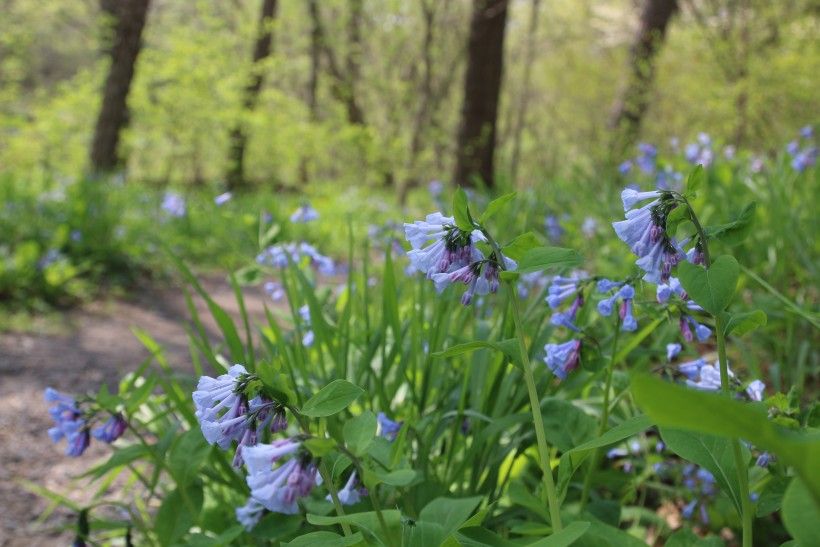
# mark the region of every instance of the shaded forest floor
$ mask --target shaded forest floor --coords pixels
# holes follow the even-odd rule
[[[106,383],[113,392],[120,378],[143,362],[150,354],[130,330],[137,327],[146,331],[164,348],[169,362],[181,372],[192,372],[185,327],[189,318],[182,291],[178,287],[146,288],[127,299],[108,299],[91,303],[62,315],[56,325],[51,320],[35,321],[33,330],[25,333],[0,333],[0,508],[0,547],[31,547],[71,543],[72,536],[59,530],[61,524],[72,524],[77,516],[64,509],[58,509],[43,523],[36,522],[48,505],[47,501],[27,491],[19,482],[29,480],[79,502],[88,501],[94,489],[85,487],[85,480],[73,480],[95,462],[108,457],[110,449],[100,443],[92,442],[91,448],[80,458],[69,458],[63,454],[65,444],[53,445],[46,433],[51,424],[42,390],[48,387],[74,394],[97,391],[101,383]],[[224,279],[211,276],[201,280],[208,293],[233,316],[238,317],[238,309],[232,289]],[[252,320],[263,321],[266,297],[261,287],[246,290],[246,305]],[[196,303],[206,328],[214,340],[219,339],[216,325],[211,321],[204,302],[198,299]]]

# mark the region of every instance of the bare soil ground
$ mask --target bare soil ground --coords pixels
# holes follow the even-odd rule
[[[133,326],[145,330],[164,347],[170,363],[181,371],[192,371],[185,328],[188,315],[182,290],[174,287],[145,289],[127,300],[111,299],[92,303],[66,313],[57,328],[51,325],[25,333],[0,333],[0,547],[30,547],[71,544],[71,534],[62,530],[63,525],[73,523],[76,517],[69,510],[59,509],[41,523],[39,518],[49,503],[24,488],[22,481],[31,481],[80,502],[88,499],[90,492],[77,477],[95,462],[108,457],[111,450],[97,442],[80,458],[70,458],[63,455],[64,445],[52,445],[46,433],[51,424],[42,390],[49,386],[68,393],[96,392],[102,382],[114,389],[121,376],[136,368],[150,354],[131,332]],[[238,317],[238,309],[232,289],[223,279],[207,276],[202,282],[209,294],[233,316]],[[251,317],[258,322],[263,321],[265,296],[261,288],[246,291],[246,306]],[[203,301],[196,301],[207,330],[216,341],[220,338]]]

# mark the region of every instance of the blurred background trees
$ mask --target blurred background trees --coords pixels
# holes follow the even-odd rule
[[[32,174],[75,175],[91,168],[123,168],[130,178],[154,184],[269,185],[288,189],[314,180],[392,185],[400,194],[435,177],[471,184],[476,174],[485,184],[512,179],[519,185],[538,184],[544,177],[580,173],[590,180],[629,144],[639,139],[664,144],[671,136],[688,139],[705,130],[719,141],[761,149],[788,140],[797,127],[817,121],[820,60],[817,5],[808,0],[769,2],[762,0],[616,0],[608,1],[460,0],[455,2],[379,0],[293,1],[250,0],[176,2],[153,0],[145,27],[147,0],[116,2],[126,17],[106,17],[108,3],[89,0],[42,5],[20,0],[4,0],[0,24],[0,168]],[[624,145],[614,147],[608,125],[614,121]]]

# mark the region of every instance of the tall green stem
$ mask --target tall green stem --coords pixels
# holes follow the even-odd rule
[[[733,437],[731,441],[734,463],[737,471],[741,502],[742,536],[743,547],[753,547],[753,517],[748,482],[748,473],[746,467],[746,463],[743,458],[739,439]],[[714,315],[718,354],[721,383],[721,389],[724,395],[729,397],[731,393],[724,331],[725,325],[720,315]],[[685,203],[689,211],[689,216],[697,230],[704,257],[705,267],[709,268],[711,264],[711,258],[708,247],[708,242],[705,232],[689,202],[684,198]]]
[[[519,304],[513,283],[507,283],[520,355],[520,362],[523,370],[529,396],[530,404],[536,436],[544,486],[547,498],[552,526],[554,532],[559,532],[562,528],[560,516],[560,505],[556,494],[550,459],[550,451],[545,436],[539,396],[538,396],[533,372],[524,340],[524,335]]]
[[[621,320],[619,312],[616,316],[616,328],[613,340],[610,359],[608,364],[601,419],[599,426],[598,437],[602,436],[606,432],[608,425],[609,417],[610,395],[614,368],[621,327]],[[600,454],[600,448],[596,447],[593,451],[590,459],[589,468],[584,480],[583,488],[580,503],[580,509],[583,510],[588,500],[593,477],[598,465],[598,461]]]

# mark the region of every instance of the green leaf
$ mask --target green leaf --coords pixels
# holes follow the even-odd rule
[[[162,502],[154,520],[153,528],[162,545],[170,545],[182,538],[197,521],[202,508],[203,500],[203,493],[202,486],[198,484],[193,484],[186,487],[176,488],[169,493]]]
[[[780,476],[771,478],[762,491],[756,504],[756,508],[755,513],[757,517],[763,517],[776,511],[780,510],[785,492],[790,483],[790,478]]]
[[[533,543],[528,544],[528,547],[567,547],[573,544],[589,530],[591,523],[584,521],[574,521],[559,532],[554,533],[548,537],[539,540]]]
[[[142,444],[135,444],[125,447],[116,449],[106,462],[89,470],[85,475],[93,476],[99,478],[109,471],[126,465],[142,458],[148,458],[151,454],[149,448]]]
[[[250,286],[258,284],[261,281],[265,274],[263,270],[259,265],[254,264],[240,269],[235,272],[234,275],[238,283],[243,286]]]
[[[516,270],[517,274],[521,274],[550,269],[564,269],[577,266],[582,263],[582,258],[575,250],[566,248],[554,247],[537,247],[529,250],[524,254]]]
[[[468,199],[466,194],[462,188],[458,188],[454,195],[453,206],[455,222],[458,228],[467,232],[471,232],[475,229],[469,209]]]
[[[694,197],[704,183],[706,178],[706,175],[702,165],[697,165],[688,175],[686,183],[686,195]]]
[[[725,309],[731,301],[734,294],[739,274],[739,265],[733,257],[728,255],[722,255],[715,260],[708,269],[699,266],[686,261],[680,263],[677,268],[678,277],[683,287],[691,298],[708,312],[715,316]]]
[[[788,487],[784,496],[782,506],[782,516],[786,528],[800,547],[809,547],[816,544],[820,535],[820,508],[816,499],[812,499],[810,491],[802,481],[795,478]]]
[[[494,532],[481,527],[469,527],[463,529],[456,533],[459,544],[466,547],[520,547],[520,543],[513,542],[502,537]]]
[[[336,447],[336,443],[333,439],[316,437],[305,440],[303,444],[311,453],[314,457],[322,457],[326,455]]]
[[[304,415],[310,417],[325,417],[333,415],[341,411],[345,408],[362,394],[365,393],[363,389],[345,380],[337,379],[324,387],[304,404],[300,412]]]
[[[355,455],[359,456],[365,453],[375,437],[377,428],[377,421],[375,415],[370,411],[366,411],[352,419],[345,422],[343,429],[343,436],[348,449]]]
[[[345,523],[358,528],[369,535],[379,539],[381,544],[386,545],[391,545],[390,538],[384,538],[381,530],[381,526],[376,512],[372,511],[368,512],[349,514],[342,516],[322,516],[308,513],[306,516],[308,523],[318,526],[327,526],[338,524]],[[388,529],[399,528],[401,521],[401,513],[397,510],[382,510],[381,513]]]
[[[420,521],[425,522],[436,523],[442,527],[444,538],[448,537],[462,526],[469,518],[484,498],[480,496],[457,499],[440,497],[435,499],[426,505],[420,512]]]
[[[746,237],[750,231],[753,224],[756,207],[756,203],[752,202],[747,204],[737,217],[729,223],[718,225],[705,227],[704,230],[708,238],[715,238],[728,245],[734,246],[742,242]]]
[[[510,193],[506,194],[499,197],[490,202],[478,221],[482,224],[484,223],[501,210],[511,201],[516,197],[515,191]]]
[[[502,249],[504,255],[517,261],[521,260],[526,252],[536,247],[540,246],[540,242],[537,236],[531,232],[527,232],[518,236],[505,246]]]
[[[689,208],[680,205],[671,210],[671,212],[667,215],[666,222],[666,232],[670,237],[674,237],[680,223],[688,219]]]
[[[207,459],[211,451],[211,447],[207,442],[199,429],[191,429],[177,438],[171,448],[169,455],[169,469],[179,486],[185,486],[198,476],[199,471]]]
[[[282,545],[289,547],[312,547],[318,545],[325,547],[342,547],[355,545],[363,541],[363,537],[361,533],[357,532],[347,537],[328,531],[318,531],[302,535],[291,541]]]
[[[380,472],[376,474],[379,480],[384,483],[393,486],[405,486],[413,482],[416,476],[416,472],[411,469],[401,469],[389,472]]]
[[[783,463],[794,467],[816,499],[820,501],[820,468],[816,464],[820,459],[820,434],[799,432],[787,429],[769,420],[766,405],[740,402],[718,394],[702,392],[669,383],[647,375],[635,375],[632,380],[631,390],[636,402],[658,425],[732,438],[741,438],[764,450],[775,453]]]
[[[513,338],[500,341],[501,342],[483,341],[475,341],[456,345],[442,351],[431,354],[433,357],[444,358],[448,358],[483,349],[493,349],[505,354],[516,366],[520,365],[518,340]]]
[[[670,536],[664,547],[722,547],[726,544],[719,537],[713,536],[701,538],[696,535],[689,529],[683,529],[676,532]]]
[[[749,312],[745,312],[734,314],[730,314],[728,319],[725,323],[724,334],[727,336],[734,331],[738,335],[743,335],[767,324],[767,316],[765,312],[759,309]]]
[[[725,438],[683,431],[677,429],[662,427],[660,432],[664,442],[670,450],[683,458],[700,466],[712,473],[720,486],[729,495],[739,515],[741,511],[742,496],[733,455],[732,442]]]
[[[583,535],[574,541],[573,546],[576,547],[645,547],[646,543],[624,531],[597,521],[589,522],[589,527]]]
[[[562,452],[566,452],[594,437],[597,426],[596,419],[568,401],[555,398],[548,398],[541,403],[541,412],[543,417],[545,434],[548,441]]]

